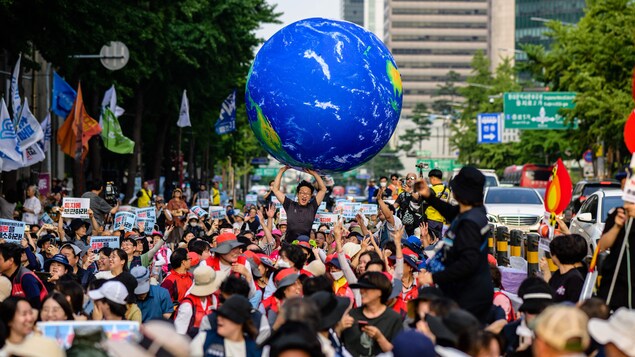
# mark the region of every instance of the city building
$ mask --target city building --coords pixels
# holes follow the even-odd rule
[[[555,20],[570,24],[575,24],[584,16],[585,0],[516,0],[515,33],[516,48],[519,49],[525,44],[541,44],[547,48],[549,48],[551,40],[543,34],[547,31],[546,22],[550,20]],[[517,59],[521,59],[520,55]]]
[[[385,17],[384,19],[385,0],[364,0],[364,28],[373,33],[380,39],[383,41],[384,37],[384,25]]]
[[[360,26],[364,26],[364,0],[341,0],[341,18],[347,21],[352,22]]]

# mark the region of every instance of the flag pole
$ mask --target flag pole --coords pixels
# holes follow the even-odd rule
[[[182,127],[179,127],[178,151],[177,156],[178,154],[179,166],[179,188],[182,188],[183,182],[183,173],[182,175],[183,169],[183,158],[181,152]]]

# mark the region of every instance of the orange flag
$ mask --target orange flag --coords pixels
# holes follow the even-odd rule
[[[556,164],[553,168],[552,174],[547,185],[545,196],[544,204],[546,211],[551,213],[552,216],[561,214],[569,203],[572,197],[572,182],[567,170],[561,159],[559,158]]]
[[[88,141],[92,136],[100,134],[102,130],[97,121],[88,115],[84,107],[81,83],[78,85],[77,96],[69,115],[58,131],[57,140],[63,152],[72,157],[83,162],[88,152]]]

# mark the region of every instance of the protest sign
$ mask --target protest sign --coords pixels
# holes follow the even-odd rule
[[[115,248],[120,248],[119,240],[119,236],[93,236],[90,238],[91,250],[97,251],[104,247]]]
[[[338,206],[341,207],[341,213],[344,218],[349,220],[354,219],[357,213],[361,207],[361,203],[347,202],[338,203]]]
[[[154,207],[149,207],[147,208],[140,208],[136,209],[135,213],[137,218],[145,218],[150,219],[154,221],[156,221],[156,211]]]
[[[275,204],[277,210],[278,209],[282,209],[282,205],[278,199],[276,198],[278,197],[272,196],[271,202]]]
[[[280,213],[279,218],[282,222],[283,220],[286,221],[287,219],[287,214],[284,208],[282,207],[280,207]]]
[[[376,215],[378,214],[378,206],[375,204],[362,204],[361,207],[363,214],[367,216]]]
[[[6,242],[10,242],[19,244],[24,236],[25,228],[25,222],[4,219],[0,219],[0,239],[4,239]]]
[[[90,207],[90,199],[86,198],[63,197],[63,212],[62,217],[67,218],[80,218],[85,219],[89,218],[88,211]]]
[[[208,214],[208,212],[206,210],[199,206],[194,206],[191,208],[191,212],[198,216],[200,218],[201,218]],[[221,209],[223,208],[221,207],[220,207]]]
[[[140,323],[133,321],[71,321],[37,322],[37,330],[41,332],[43,336],[47,337],[56,341],[62,348],[67,349],[71,346],[75,336],[75,329],[81,329],[85,330],[92,329],[100,329],[104,332],[106,341],[133,341],[138,336]]]
[[[550,245],[550,240],[547,238],[540,238],[539,243],[539,251],[550,252],[550,248],[549,243]]]
[[[41,217],[40,218],[40,223],[41,225],[46,224],[55,224],[55,223],[52,218],[47,214],[49,213],[43,213]]]
[[[197,200],[197,205],[205,209],[209,208],[210,205],[209,200],[208,198],[201,198]]]
[[[139,231],[144,233],[146,235],[151,235],[154,229],[154,227],[155,221],[149,218],[142,218],[136,217],[135,224]]]
[[[256,194],[247,194],[245,197],[245,201],[246,205],[257,205],[258,197]]]
[[[119,206],[118,211],[119,212],[136,212],[137,208],[129,205],[125,205],[123,206]]]
[[[115,231],[123,229],[125,232],[132,231],[135,225],[136,217],[134,213],[130,212],[118,212],[115,216],[113,227],[114,232]]]
[[[209,214],[211,219],[221,219],[225,218],[226,214],[226,212],[224,207],[216,206],[211,206],[209,209]]]
[[[326,210],[326,202],[321,202],[318,208],[318,212],[325,212]]]
[[[338,215],[336,214],[330,214],[326,213],[324,214],[320,214],[316,215],[316,222],[313,223],[326,224],[330,226],[334,225],[337,221]]]

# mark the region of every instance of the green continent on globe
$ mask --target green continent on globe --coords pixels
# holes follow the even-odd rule
[[[400,104],[398,100],[402,94],[402,83],[400,74],[398,70],[390,60],[386,60],[386,69],[390,82],[392,85],[394,90],[393,92],[394,98],[390,100],[390,103],[394,111],[400,111]]]

